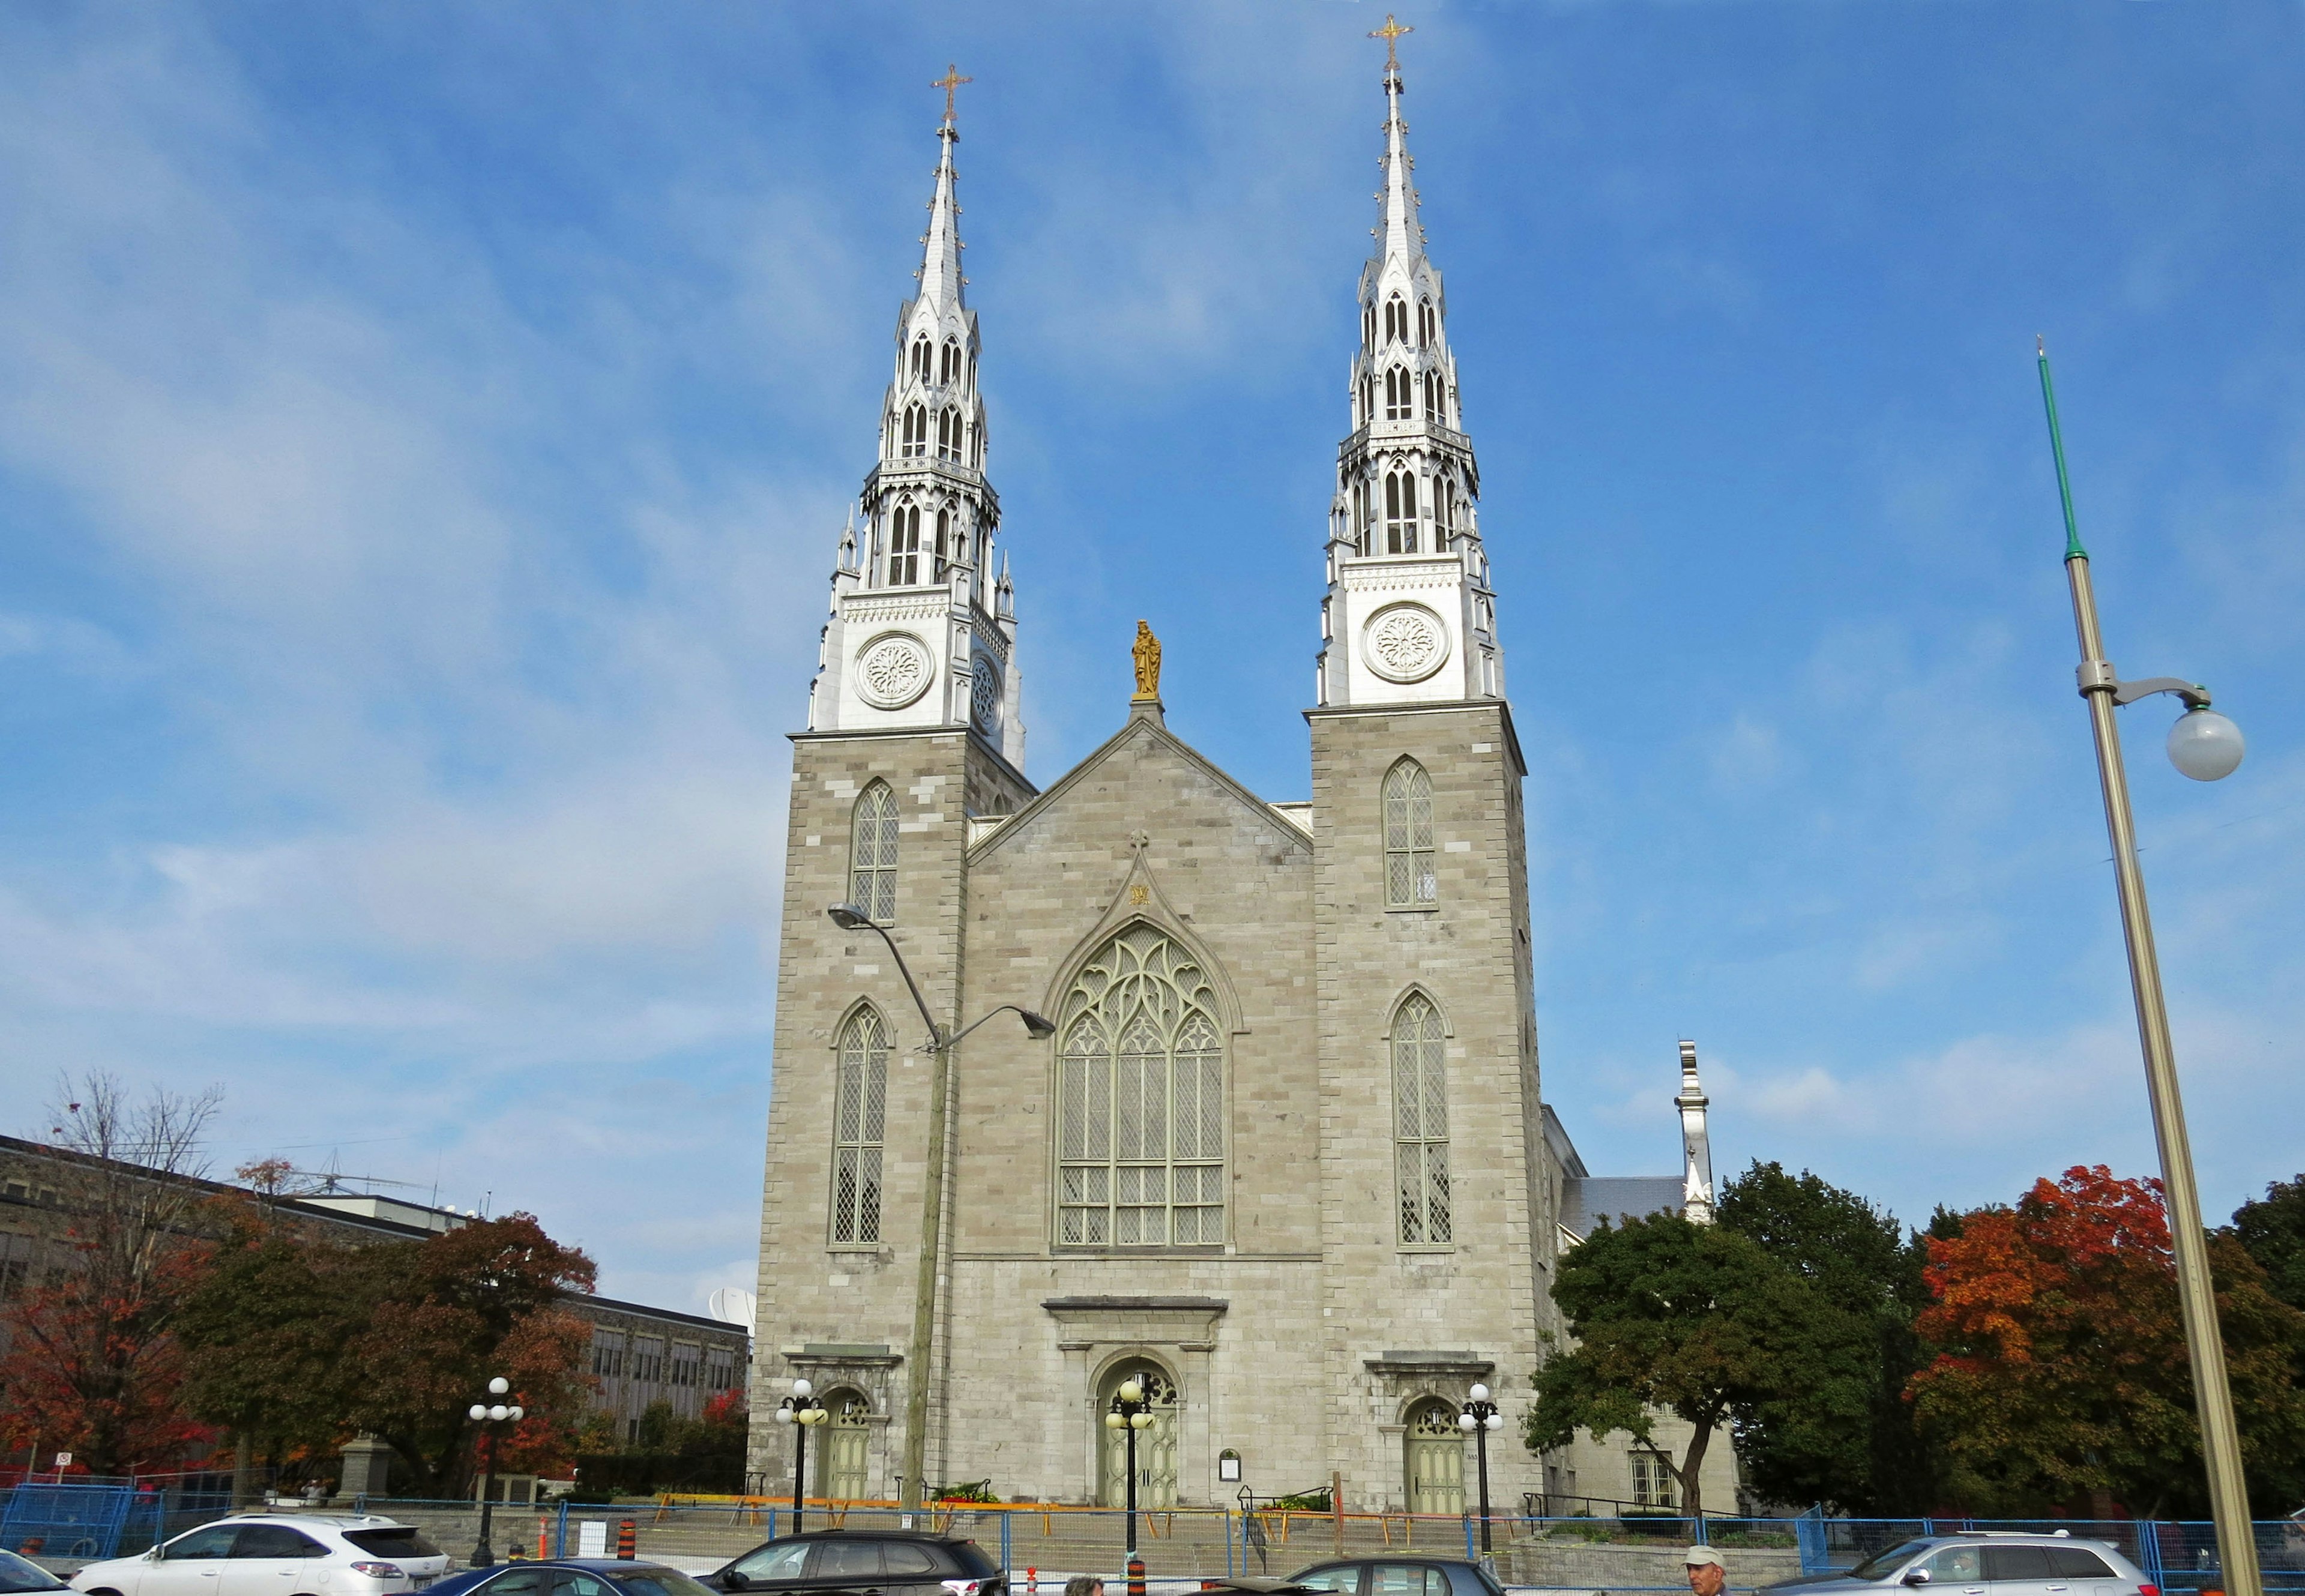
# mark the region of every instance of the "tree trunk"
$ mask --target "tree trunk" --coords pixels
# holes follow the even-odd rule
[[[256,1498],[252,1432],[244,1429],[237,1432],[235,1438],[232,1494],[235,1508],[254,1505]]]
[[[1681,1488],[1683,1514],[1693,1518],[1701,1518],[1703,1515],[1701,1469],[1709,1444],[1714,1425],[1700,1421],[1695,1424],[1693,1435],[1683,1461],[1673,1467]]]

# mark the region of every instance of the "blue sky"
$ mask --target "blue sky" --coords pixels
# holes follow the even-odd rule
[[[420,4],[62,5],[19,0],[0,21],[0,1053],[20,1133],[61,1069],[228,1088],[219,1165],[276,1151],[533,1210],[601,1258],[605,1289],[686,1307],[751,1275],[787,778],[841,514],[866,467],[935,157],[936,75],[961,64],[963,223],[1022,632],[1031,773],[1045,785],[1118,723],[1137,616],[1164,638],[1170,725],[1268,797],[1302,797],[1323,531],[1382,115],[1374,5]],[[2161,758],[2166,700],[2125,711],[2135,792],[2206,1197],[2216,1213],[2305,1165],[2305,768],[2294,640],[2305,601],[2304,11],[2293,3],[1587,3],[1406,9],[1410,136],[1462,379],[1528,784],[1544,1084],[1597,1173],[1671,1169],[1675,1038],[1700,1042],[1724,1173],[1759,1155],[1815,1168],[1919,1220],[2085,1159],[2146,1174],[2153,1158],[2063,583],[2031,339],[2048,335],[2115,663],[2208,681],[2251,740],[2234,779],[2199,787]]]

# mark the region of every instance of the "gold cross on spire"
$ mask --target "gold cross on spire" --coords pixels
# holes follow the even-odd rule
[[[955,119],[955,91],[957,86],[973,82],[973,78],[957,74],[956,64],[948,64],[947,74],[943,78],[931,81],[931,87],[942,88],[946,93],[945,121],[950,123]]]
[[[1397,56],[1397,41],[1399,37],[1415,31],[1414,26],[1399,25],[1391,13],[1388,13],[1384,26],[1367,34],[1372,38],[1382,38],[1386,41],[1388,51],[1388,70],[1397,71],[1399,67]]]

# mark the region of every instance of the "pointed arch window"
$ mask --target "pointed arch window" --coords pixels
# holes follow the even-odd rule
[[[1375,418],[1374,376],[1364,372],[1359,387],[1361,425],[1365,426]]]
[[[837,1047],[831,1240],[837,1246],[877,1244],[880,1239],[882,1208],[882,1161],[889,1046],[886,1027],[873,1009],[861,1006],[842,1028]]]
[[[1418,552],[1417,503],[1416,476],[1413,470],[1388,471],[1385,478],[1385,510],[1388,553],[1412,554]]]
[[[1365,306],[1362,319],[1362,328],[1365,352],[1374,353],[1375,347],[1376,313],[1374,306]]]
[[[1422,994],[1411,994],[1395,1011],[1390,1041],[1395,1099],[1397,1178],[1399,1243],[1405,1246],[1440,1246],[1452,1244],[1453,1229],[1449,1159],[1444,1032],[1438,1009]]]
[[[1066,1245],[1141,1247],[1221,1244],[1224,1228],[1222,1045],[1216,997],[1208,975],[1185,948],[1151,927],[1138,923],[1107,943],[1084,966],[1065,999],[1059,1020],[1057,1240]]]
[[[916,402],[907,405],[904,412],[902,453],[905,457],[921,457],[926,454],[928,425],[926,408]]]
[[[1405,368],[1394,368],[1386,372],[1386,420],[1410,420],[1414,414],[1413,381],[1411,375]]]
[[[1414,760],[1404,759],[1395,765],[1385,779],[1382,796],[1386,878],[1386,904],[1389,908],[1431,908],[1437,903],[1432,788],[1428,772]]]
[[[944,346],[940,365],[939,380],[941,385],[950,386],[960,374],[962,364],[961,352],[957,340],[948,340]]]
[[[1452,484],[1444,475],[1436,483],[1434,500],[1435,544],[1437,551],[1446,552],[1450,545],[1450,538],[1454,527],[1454,497]]]
[[[951,516],[948,509],[940,508],[936,515],[934,547],[934,581],[944,582],[949,567],[948,552],[954,548],[951,539]]]
[[[1429,346],[1434,340],[1437,330],[1437,318],[1433,305],[1429,299],[1420,299],[1418,308],[1418,344],[1420,347]]]
[[[869,918],[884,925],[894,922],[898,838],[898,810],[892,792],[885,782],[875,779],[861,794],[852,811],[852,849],[848,902],[865,912]]]
[[[930,341],[925,335],[915,340],[911,351],[910,371],[913,377],[923,383],[930,378],[931,360]]]
[[[888,558],[887,584],[890,586],[909,586],[919,582],[920,510],[907,502],[899,504],[891,517],[889,553]]]
[[[1408,342],[1408,321],[1407,305],[1397,293],[1388,300],[1384,308],[1385,340],[1388,344],[1395,342],[1405,343]]]

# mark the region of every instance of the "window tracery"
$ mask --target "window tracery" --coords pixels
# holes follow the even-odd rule
[[[1413,470],[1388,471],[1385,478],[1385,504],[1388,552],[1393,554],[1411,554],[1418,552],[1416,476]]]
[[[1444,1032],[1438,1009],[1422,994],[1411,994],[1395,1011],[1391,1042],[1395,1103],[1397,1175],[1400,1244],[1405,1246],[1447,1245],[1454,1239],[1449,1159]]]
[[[836,1054],[837,1082],[834,1119],[834,1179],[831,1212],[831,1241],[836,1244],[872,1244],[880,1239],[888,1046],[886,1027],[870,1006],[858,1008],[841,1031]]]
[[[1387,907],[1432,907],[1437,903],[1432,789],[1429,773],[1414,760],[1403,759],[1387,774],[1382,794],[1386,878]]]
[[[920,509],[907,501],[900,503],[891,515],[890,545],[887,568],[887,584],[892,586],[914,585],[919,582]]]
[[[1151,926],[1138,924],[1117,936],[1089,960],[1067,993],[1059,1019],[1057,1240],[1065,1245],[1212,1245],[1223,1240],[1224,1199],[1222,1050],[1216,996],[1207,974],[1187,951]]]
[[[884,925],[894,922],[898,844],[898,811],[893,794],[886,783],[876,779],[866,786],[852,811],[852,853],[848,901],[873,921]]]

